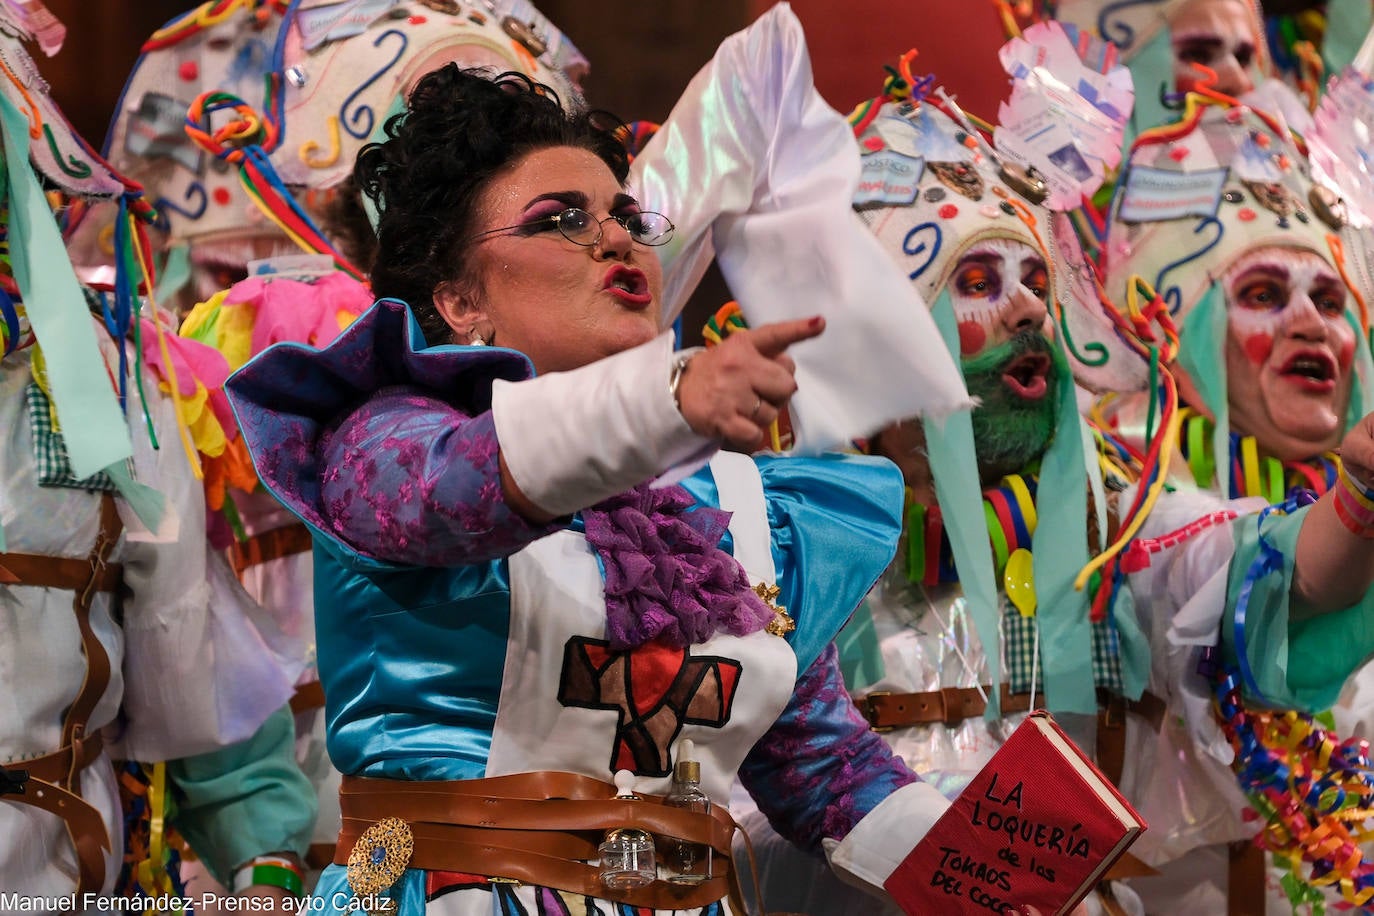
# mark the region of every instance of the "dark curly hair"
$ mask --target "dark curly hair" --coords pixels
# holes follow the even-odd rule
[[[362,148],[353,171],[358,187],[375,202],[380,213],[375,259],[371,277],[374,295],[408,301],[430,343],[450,343],[453,333],[434,306],[433,294],[442,283],[466,279],[469,266],[465,240],[476,233],[476,203],[495,172],[529,152],[562,145],[583,148],[603,159],[621,184],[628,174],[628,154],[616,131],[621,123],[605,112],[566,112],[554,91],[518,72],[493,73],[482,69],[463,70],[452,62],[422,77],[410,95],[406,111],[391,118],[384,127],[388,139]]]

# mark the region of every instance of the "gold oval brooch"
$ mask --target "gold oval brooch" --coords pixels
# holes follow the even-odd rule
[[[374,896],[386,891],[404,875],[414,850],[414,838],[408,824],[399,818],[391,817],[374,823],[358,839],[349,855],[346,874],[347,883],[356,897]]]

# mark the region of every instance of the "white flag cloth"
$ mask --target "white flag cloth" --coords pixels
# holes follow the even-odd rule
[[[678,227],[673,241],[659,250],[665,267],[664,323],[677,316],[714,255],[750,326],[820,314],[828,321],[824,335],[793,347],[799,391],[790,405],[797,452],[811,453],[841,446],[896,419],[939,414],[973,406],[960,375],[919,294],[854,213],[851,205],[860,174],[859,149],[846,119],[826,104],[816,91],[801,26],[787,3],[779,3],[746,29],[725,39],[712,60],[696,75],[664,124],[633,164],[629,183],[645,208],[666,213]]]

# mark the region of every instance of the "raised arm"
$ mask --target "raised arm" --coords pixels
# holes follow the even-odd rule
[[[1295,600],[1295,617],[1310,616],[1349,607],[1363,597],[1374,582],[1374,483],[1374,419],[1374,415],[1366,415],[1346,434],[1341,447],[1342,469],[1338,483],[1310,508],[1298,536],[1292,590]]]

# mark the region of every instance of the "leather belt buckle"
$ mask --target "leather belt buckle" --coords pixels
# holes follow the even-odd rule
[[[874,701],[877,698],[890,696],[892,691],[873,691],[863,697],[862,711],[865,717],[869,721],[871,729],[875,732],[882,733],[893,731],[895,727],[890,725],[881,725],[877,724],[880,715],[880,711]]]

